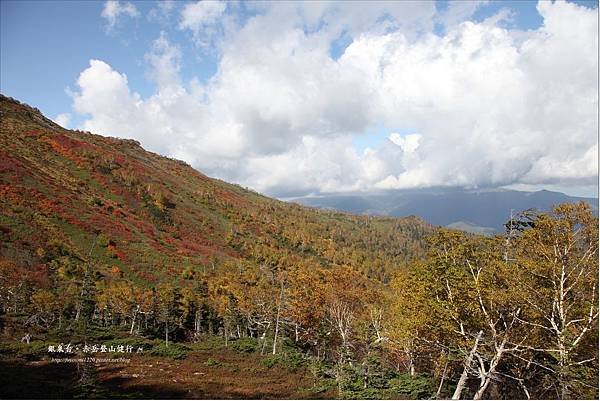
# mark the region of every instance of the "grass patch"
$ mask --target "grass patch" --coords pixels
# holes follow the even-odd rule
[[[194,343],[189,345],[192,350],[197,351],[207,351],[221,349],[225,347],[225,344],[223,338],[218,336],[204,336],[201,341]]]
[[[412,377],[408,374],[400,374],[399,376],[391,380],[390,381],[390,388],[393,392],[406,395],[413,399],[425,399],[430,398],[435,391],[435,385],[430,377],[423,375],[417,375]]]
[[[242,353],[253,353],[257,351],[259,347],[257,339],[249,337],[241,338],[233,342],[232,348],[236,351]]]
[[[271,355],[267,357],[261,361],[262,365],[269,369],[273,368],[275,366],[283,367],[284,368],[291,372],[295,372],[296,371],[307,363],[304,355],[298,352],[293,350],[289,350],[279,354]]]
[[[170,343],[168,347],[162,342],[161,342],[153,347],[150,353],[154,356],[165,357],[175,359],[183,359],[187,356],[187,352],[191,349],[181,344],[175,343]]]
[[[0,353],[5,354],[11,355],[28,360],[37,360],[42,358],[48,355],[48,344],[44,341],[35,340],[30,342],[29,344],[17,342],[11,343],[0,343]]]
[[[336,389],[337,389],[337,383],[335,379],[320,379],[310,390],[311,392],[316,393],[321,393]]]
[[[208,358],[204,364],[206,366],[214,367],[223,365],[223,363],[217,360],[212,358]]]

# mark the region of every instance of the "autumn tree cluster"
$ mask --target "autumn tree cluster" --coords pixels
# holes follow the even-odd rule
[[[129,335],[162,338],[167,346],[174,341],[199,341],[207,334],[221,336],[224,344],[242,338],[254,338],[261,354],[279,354],[286,343],[304,354],[306,358],[325,363],[324,375],[334,378],[342,395],[350,389],[390,386],[383,378],[392,372],[429,379],[429,396],[452,398],[588,398],[598,396],[598,221],[586,205],[566,204],[549,213],[525,214],[508,223],[506,236],[482,237],[443,229],[430,237],[428,254],[397,272],[389,285],[343,263],[321,263],[280,248],[254,244],[247,259],[229,259],[201,274],[194,271],[184,272],[178,283],[164,283],[154,286],[139,286],[117,275],[108,279],[94,271],[93,264],[65,254],[51,263],[50,283],[38,283],[34,273],[17,280],[18,266],[8,263],[3,264],[1,290],[3,316],[22,316],[24,326],[36,333],[85,327],[114,327]]]
[[[469,398],[598,398],[598,222],[587,205],[582,203],[557,206],[551,213],[534,214],[526,213],[508,223],[506,237],[483,238],[450,231],[441,231],[431,238],[431,247],[428,256],[395,278],[393,285],[391,340],[404,354],[411,369],[431,372],[437,379],[440,389],[449,380],[453,386],[452,399]]]

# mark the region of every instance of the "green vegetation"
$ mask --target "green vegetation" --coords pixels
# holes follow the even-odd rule
[[[245,353],[251,353],[256,352],[259,348],[259,344],[257,339],[249,337],[243,337],[238,339],[233,343],[232,347],[235,351]]]
[[[166,357],[174,359],[184,359],[189,349],[185,346],[177,343],[171,344],[167,347],[164,343],[160,342],[162,343],[157,344],[152,348],[151,353],[152,355],[162,357]]]
[[[36,340],[29,343],[19,343],[15,342],[11,343],[0,343],[0,349],[1,353],[12,355],[29,360],[37,360],[47,355],[47,351],[48,347],[46,342],[40,340]]]
[[[217,360],[213,359],[214,358],[209,358],[209,360],[208,358],[204,364],[207,366],[220,366],[223,364]]]

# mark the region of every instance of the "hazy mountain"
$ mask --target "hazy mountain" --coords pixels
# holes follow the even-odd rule
[[[573,197],[562,193],[544,190],[531,192],[501,189],[485,190],[467,190],[455,188],[436,188],[434,189],[406,190],[372,194],[325,195],[297,198],[293,201],[309,206],[339,210],[362,214],[396,216],[406,216],[413,215],[421,217],[430,223],[477,233],[503,232],[503,224],[510,219],[511,209],[514,214],[527,209],[548,210],[558,203],[586,201],[598,212],[598,199],[592,198]]]

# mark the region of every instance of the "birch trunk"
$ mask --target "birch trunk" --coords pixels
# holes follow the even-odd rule
[[[136,321],[137,315],[140,309],[140,308],[139,304],[133,314],[131,327],[130,330],[130,335],[134,334],[133,333]]]
[[[274,356],[276,353],[276,349],[279,330],[279,325],[281,308],[283,300],[283,289],[284,291],[283,280],[281,283],[280,297],[277,310],[276,321],[273,344],[272,353]]]
[[[165,346],[168,347],[169,336],[168,335],[168,322],[165,321]]]
[[[439,396],[441,392],[443,385],[444,382],[446,378],[447,367],[448,365],[448,361],[446,361],[439,385],[435,396],[435,399],[439,399]]]
[[[483,331],[480,331],[477,336],[474,344],[471,350],[464,363],[464,368],[458,383],[455,391],[452,397],[453,400],[457,400],[460,399],[462,391],[466,383],[468,376],[468,372],[473,362],[474,357],[478,347],[479,342],[483,334]]]

